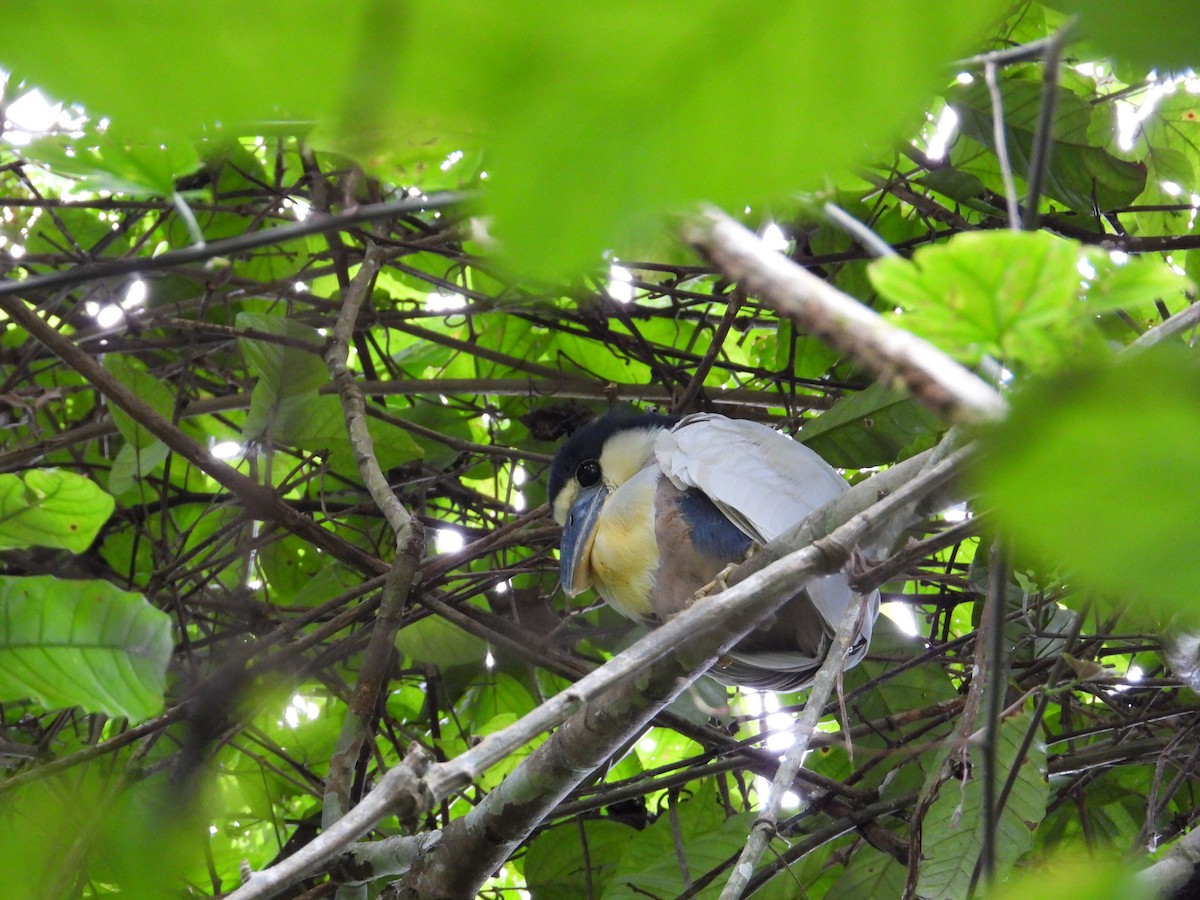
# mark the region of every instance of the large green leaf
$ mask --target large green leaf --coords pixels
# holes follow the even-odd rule
[[[860,158],[871,143],[884,140],[922,111],[925,93],[943,77],[937,64],[962,52],[1003,5],[887,2],[873,5],[869,15],[835,2],[759,8],[749,17],[741,6],[721,1],[552,5],[513,0],[483,5],[460,1],[415,6],[403,83],[429,117],[445,119],[449,109],[482,128],[489,151],[488,203],[498,215],[495,232],[520,259],[543,269],[574,265],[647,224],[647,216],[701,199],[740,206],[805,186],[820,187],[827,172]],[[550,221],[528,199],[551,194],[577,198]],[[887,78],[865,78],[861,61],[888,47]],[[653,53],[627,52],[643,40],[656,47]],[[444,66],[447,55],[470,65]]]
[[[1114,54],[1124,61],[1141,67],[1141,75],[1152,69],[1166,70],[1183,70],[1194,67],[1197,62],[1196,48],[1200,45],[1200,24],[1197,20],[1195,5],[1188,0],[1159,0],[1138,10],[1138,15],[1129,15],[1129,8],[1118,4],[1098,3],[1087,0],[1051,0],[1049,5],[1072,13],[1079,17],[1072,34],[1092,41],[1105,52]]]
[[[263,338],[243,338],[239,342],[250,369],[258,378],[251,396],[251,404],[244,428],[247,437],[253,438],[278,427],[277,419],[282,415],[289,400],[303,402],[316,396],[316,388],[331,379],[328,370],[319,353],[323,341],[315,329],[280,315],[240,312],[235,319],[239,328],[276,335],[285,340],[278,342]],[[310,346],[311,351],[302,348]]]
[[[953,778],[943,783],[922,824],[922,866],[917,893],[930,900],[953,900],[966,896],[980,851],[983,815],[980,752],[977,746],[970,750],[973,777],[963,780]],[[1045,774],[1045,745],[1035,740],[1019,764],[1018,776],[997,823],[996,860],[998,874],[1002,879],[1018,858],[1032,846],[1032,834],[1045,814],[1048,790]],[[1003,779],[1018,765],[1017,754],[1025,734],[1031,726],[1031,715],[1023,714],[1005,720],[997,732],[997,769]]]
[[[147,144],[178,138],[194,138],[218,125],[233,129],[251,122],[278,123],[282,120],[332,115],[345,101],[351,70],[386,70],[397,64],[393,56],[358,56],[401,10],[390,14],[376,3],[300,0],[284,11],[221,0],[149,14],[144,4],[126,0],[100,5],[68,0],[55,5],[28,4],[16,9],[0,43],[6,67],[18,71],[42,88],[69,102],[82,102],[93,115],[109,117],[127,133],[140,133]],[[50,52],[28,36],[54,33],[62,38]],[[367,22],[368,10],[382,14],[372,24]]]
[[[63,549],[80,554],[89,547],[100,529],[112,514],[115,504],[113,498],[88,479],[70,472],[54,469],[27,470],[23,475],[0,474],[0,549],[37,546]]]
[[[401,653],[418,663],[451,666],[480,661],[488,654],[488,644],[478,637],[463,630],[453,623],[436,615],[428,615],[402,628],[396,635],[395,645]],[[486,601],[481,597],[475,597],[469,603],[478,608],[486,608]]]
[[[1194,287],[1189,277],[1176,271],[1157,255],[1149,255],[1130,258],[1117,264],[1110,254],[1100,249],[1092,249],[1086,254],[1095,274],[1091,276],[1084,297],[1090,312],[1100,312],[1120,308],[1135,314],[1140,307],[1148,307],[1157,300],[1174,301],[1184,299],[1183,294]]]
[[[1008,420],[987,434],[975,476],[1003,529],[1019,547],[1065,569],[1079,583],[1107,595],[1135,601],[1133,609],[1148,621],[1175,611],[1195,616],[1194,589],[1200,578],[1200,550],[1194,525],[1200,518],[1200,477],[1193,463],[1195,440],[1200,431],[1200,372],[1190,357],[1159,349],[1106,367],[1077,371],[1037,383],[1015,396]]]
[[[1085,848],[1082,840],[1078,848],[1040,861],[1038,865],[996,891],[988,894],[1002,900],[1120,900],[1161,900],[1163,894],[1151,886],[1149,880],[1137,877],[1132,866],[1122,864],[1115,858],[1105,859]],[[1186,896],[1180,892],[1176,897]]]
[[[54,216],[39,216],[33,219],[23,240],[23,244],[27,253],[34,256],[60,253],[65,246],[77,245],[90,254],[119,256],[128,252],[130,243],[127,235],[113,230],[112,223],[98,217],[92,209],[59,208]]]
[[[1189,91],[1181,90],[1161,98],[1142,126],[1142,134],[1148,173],[1146,189],[1136,202],[1140,208],[1133,218],[1137,231],[1145,235],[1178,235],[1194,233],[1197,224],[1194,210],[1188,200],[1200,186],[1200,98]]]
[[[896,0],[873,4],[869,15],[835,2],[759,8],[752,17],[729,0],[548,4],[519,0],[409,4],[307,0],[287,10],[215,0],[178,15],[147,15],[143,4],[126,1],[98,6],[78,1],[15,6],[0,40],[0,58],[58,97],[81,103],[149,146],[202,133],[246,133],[319,122],[352,141],[360,157],[391,147],[427,146],[471,151],[487,149],[488,204],[496,216],[495,232],[516,259],[547,272],[591,263],[601,250],[645,228],[663,212],[704,199],[726,204],[764,201],[803,186],[820,187],[827,174],[890,139],[921,114],[928,95],[945,78],[944,62],[968,51],[1006,4],[995,0],[966,5],[936,0],[917,6]],[[540,195],[572,197],[550,217],[529,199]],[[871,76],[862,61],[876,56],[887,47],[887,77]],[[26,35],[62,34],[50,50]],[[407,168],[417,174],[432,161],[422,159]],[[654,52],[629,52],[643,43]]]
[[[319,553],[307,542],[294,536],[287,536],[270,543],[256,554],[257,562],[270,586],[272,601],[278,605],[316,605],[342,593],[359,582],[359,578],[342,564],[331,561],[328,556]]]
[[[626,846],[638,838],[638,832],[629,826],[613,821],[593,820],[580,822],[581,827],[556,828],[547,830],[531,843],[525,862],[525,875],[528,889],[534,900],[553,900],[557,898],[587,896],[590,888],[593,896],[600,896],[608,885]]]
[[[64,846],[76,847],[98,883],[120,886],[122,896],[145,898],[173,896],[194,871],[211,870],[213,860],[195,840],[195,835],[207,830],[208,820],[201,820],[168,772],[160,771],[149,777],[123,780],[115,786],[110,757],[74,766],[64,780],[42,778],[5,793],[0,823],[0,864],[8,874],[4,889],[5,900],[44,900],[51,897],[81,896],[85,893],[72,887],[80,873],[62,857]]]
[[[910,261],[896,256],[878,260],[871,267],[871,280],[881,294],[904,308],[898,323],[968,362],[978,362],[985,354],[1022,367],[1056,357],[1065,347],[1054,346],[1062,325],[1079,319],[1080,245],[1047,232],[990,231],[962,233],[946,243],[920,249]]]
[[[926,649],[922,642],[901,632],[889,618],[882,616],[876,622],[870,655],[844,676],[845,690],[850,691],[867,684],[873,685],[854,704],[855,713],[861,720],[876,722],[901,721],[908,712],[933,706],[954,699],[958,693],[945,670],[936,666],[910,665],[911,660],[924,654]],[[906,759],[895,767],[877,765],[868,772],[865,785],[883,790],[886,795],[898,795],[919,788],[926,771],[926,761]],[[898,728],[895,733],[867,734],[855,738],[855,747],[873,751],[884,751],[891,747],[901,732]],[[931,739],[948,731],[950,726],[946,724],[925,735]]]
[[[250,331],[262,332],[283,338],[279,343],[266,338],[246,337],[239,344],[250,368],[259,378],[267,381],[272,391],[281,396],[303,393],[319,386],[329,380],[328,370],[320,355],[324,339],[315,329],[287,317],[281,313],[277,315],[239,312],[235,320],[238,327]]]
[[[801,440],[831,464],[838,467],[861,468],[897,462],[905,448],[930,440],[940,429],[940,419],[903,392],[890,388],[880,381],[863,390],[845,395],[819,417],[806,423],[800,435]]]
[[[149,604],[141,595],[124,591],[105,581],[66,581],[48,575],[24,578],[0,577],[0,703],[31,697],[46,708],[81,706],[87,711],[127,717],[136,723],[162,710],[167,666],[173,648],[170,617]]]
[[[120,382],[161,417],[170,420],[174,409],[175,397],[163,382],[149,373],[139,364],[120,356],[110,355],[104,359],[104,367]],[[111,409],[111,414],[118,429],[127,442],[139,450],[144,450],[159,440],[124,411],[114,405]]]
[[[156,441],[141,449],[130,443],[125,444],[118,452],[109,474],[108,487],[114,494],[121,495],[132,488],[136,483],[154,471],[170,454],[169,448],[161,441]]]
[[[861,900],[865,898],[899,897],[903,894],[907,876],[906,868],[891,856],[871,846],[865,846],[854,854],[844,872],[825,896],[825,900]]]
[[[1046,195],[1081,213],[1090,214],[1096,209],[1109,210],[1127,206],[1141,194],[1146,182],[1146,170],[1143,164],[1121,160],[1103,149],[1087,144],[1088,127],[1079,114],[1081,100],[1065,88],[1058,90],[1058,119],[1045,180]],[[1014,170],[1021,178],[1027,175],[1038,115],[1042,100],[1040,83],[1007,79],[1002,84],[1005,141]],[[992,107],[987,87],[980,78],[949,95],[949,99],[959,118],[962,132],[994,152],[996,148]]]
[[[332,467],[341,474],[356,475],[357,471],[354,452],[349,439],[342,404],[337,396],[312,392],[288,397],[278,404],[269,434],[276,441],[302,449],[328,451]],[[422,449],[404,430],[368,417],[367,426],[379,465],[386,470],[421,457]]]
[[[685,889],[678,853],[684,853],[689,873],[706,872],[739,852],[754,821],[752,812],[728,816],[710,784],[701,782],[687,800],[677,802],[673,815],[660,815],[653,824],[640,832],[636,841],[628,842],[605,896],[614,900],[631,900],[648,896],[675,896]]]
[[[89,129],[79,136],[52,135],[33,142],[21,152],[27,157],[48,167],[57,175],[80,179],[89,189],[134,194],[153,194],[171,197],[175,188],[175,179],[199,168],[200,159],[194,146],[189,141],[175,141],[169,144],[161,144],[147,140],[144,133],[132,138],[111,127],[101,133]]]

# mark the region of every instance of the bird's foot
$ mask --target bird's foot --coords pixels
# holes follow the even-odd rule
[[[725,591],[729,587],[728,578],[740,567],[741,563],[729,563],[709,582],[697,590],[694,597],[698,599]]]
[[[728,590],[729,585],[728,580],[737,569],[763,548],[761,544],[752,541],[741,561],[729,563],[709,582],[696,591],[693,599],[698,599]]]

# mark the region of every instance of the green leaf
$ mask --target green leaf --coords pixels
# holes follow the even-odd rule
[[[1196,48],[1200,43],[1200,23],[1196,22],[1195,7],[1189,0],[1160,0],[1146,7],[1136,16],[1131,16],[1117,4],[1097,3],[1086,0],[1053,0],[1052,6],[1071,12],[1079,17],[1077,34],[1096,43],[1103,51],[1136,65],[1146,72],[1152,69],[1163,71],[1188,69],[1196,65]]]
[[[857,715],[864,721],[886,722],[911,710],[923,709],[954,698],[958,693],[946,672],[938,667],[910,664],[911,660],[924,654],[926,649],[920,640],[903,634],[890,619],[882,615],[876,622],[871,654],[857,666],[844,675],[847,692],[867,683],[877,684],[856,702]],[[924,762],[907,760],[894,769],[878,765],[870,771],[866,783],[874,788],[886,782],[887,791],[902,793],[919,787],[925,772]],[[884,734],[867,734],[855,738],[855,747],[884,750],[892,746],[893,736]],[[892,669],[899,669],[899,674],[891,674]],[[949,730],[948,724],[941,731]]]
[[[777,330],[764,334],[758,338],[754,347],[754,355],[767,367],[780,372],[792,371],[798,378],[821,378],[839,358],[839,354],[823,340],[798,333],[794,325],[786,319],[779,323]]]
[[[478,685],[471,688],[464,697],[463,707],[473,729],[482,728],[498,716],[506,714],[514,714],[521,716],[533,710],[537,704],[530,692],[521,682],[509,675],[500,673],[484,685]]]
[[[40,216],[35,219],[24,242],[27,254],[34,255],[62,253],[65,248],[77,245],[88,253],[107,256],[121,256],[129,251],[129,236],[112,231],[112,223],[98,217],[93,210],[64,207],[57,210],[54,216]]]
[[[104,132],[88,130],[81,136],[53,135],[38,139],[22,150],[22,154],[51,168],[55,174],[79,179],[92,190],[138,195],[172,196],[176,178],[194,171],[200,166],[199,156],[190,142],[180,141],[164,144],[150,140],[148,135],[123,129],[119,132],[111,126]]]
[[[141,365],[121,356],[109,355],[104,359],[104,367],[120,382],[164,419],[170,420],[173,416],[175,400],[173,394],[161,380],[149,374]],[[110,411],[118,430],[128,443],[138,449],[146,449],[158,442],[158,438],[133,419],[119,407],[112,405]]]
[[[48,576],[0,578],[0,703],[31,697],[48,709],[79,706],[86,710],[141,721],[162,711],[167,666],[173,647],[170,618],[138,594],[123,591],[106,581],[67,581]]]
[[[1189,276],[1177,272],[1158,256],[1132,257],[1120,265],[1114,262],[1109,254],[1095,248],[1086,254],[1096,273],[1084,295],[1088,306],[1094,313],[1119,308],[1131,311],[1158,300],[1176,301],[1181,293],[1194,287]]]
[[[305,132],[315,120],[365,152],[382,148],[385,168],[398,145],[479,150],[457,136],[486,136],[489,206],[496,217],[495,231],[511,255],[533,269],[558,272],[588,264],[603,250],[646,230],[660,213],[703,199],[725,204],[766,201],[805,185],[820,187],[829,171],[864,157],[871,144],[887,142],[922,111],[927,95],[944,77],[943,63],[967,52],[1006,4],[993,0],[964,6],[949,0],[933,0],[918,7],[893,0],[864,16],[838,2],[778,7],[754,16],[719,0],[548,6],[520,0],[403,5],[309,0],[294,17],[226,0],[213,0],[183,16],[147,16],[140,3],[31,5],[15,9],[0,40],[0,57],[56,96],[81,103],[153,148],[163,140],[280,129]],[[70,21],[64,47],[104,47],[104,66],[75,49],[47,53],[26,35],[56,33]],[[888,78],[863,78],[860,61],[888,46]],[[542,215],[530,196],[576,196],[553,217]],[[654,53],[621,52],[638,38],[653,42]],[[704,46],[723,46],[720,54],[696,54]],[[822,90],[795,91],[796,84],[821,84]],[[754,147],[755,165],[745,165],[746,147]],[[696,128],[696,122],[721,122],[721,128]],[[655,109],[654,116],[629,115],[635,109]],[[416,164],[432,165],[420,152]]]
[[[110,471],[108,485],[111,492],[120,495],[129,490],[139,481],[154,471],[170,455],[170,450],[162,441],[156,441],[141,449],[130,443],[125,443],[118,452]]]
[[[314,392],[289,397],[278,404],[271,431],[272,440],[302,449],[329,451],[332,468],[341,474],[352,476],[357,474],[355,458],[348,434],[343,410],[339,397],[329,394],[319,395]],[[404,430],[369,417],[366,428],[372,439],[377,462],[385,471],[422,456],[422,449]]]
[[[395,644],[398,650],[418,664],[433,664],[445,667],[482,661],[488,652],[487,643],[437,615],[431,614],[402,628],[396,635]],[[486,601],[481,597],[473,597],[469,604],[481,609],[486,609]]]
[[[10,873],[5,884],[5,900],[43,900],[50,897],[79,896],[81,892],[64,886],[72,883],[78,873],[62,859],[62,847],[70,845],[85,851],[89,874],[100,884],[119,885],[121,895],[146,898],[171,896],[193,871],[206,869],[212,862],[193,836],[208,824],[165,773],[114,784],[109,760],[94,760],[72,767],[68,782],[43,777],[6,792],[0,824],[0,866]]]
[[[917,894],[930,900],[954,900],[966,896],[980,851],[983,812],[980,755],[979,747],[971,747],[972,777],[965,781],[952,777],[940,785],[938,794],[925,817],[922,828],[922,865]],[[1044,744],[1036,739],[1019,765],[1019,774],[997,823],[996,860],[998,877],[1003,879],[1019,857],[1032,846],[1032,834],[1045,814],[1049,789],[1045,776],[1046,757]],[[1027,713],[1006,719],[997,732],[997,770],[1004,779],[1018,763],[1017,754],[1026,732],[1031,727],[1032,717]]]
[[[420,102],[419,117],[446,120],[449,109],[488,136],[488,205],[497,217],[494,232],[512,257],[538,272],[563,272],[594,259],[599,250],[644,233],[658,213],[702,199],[738,208],[805,187],[822,186],[827,172],[861,158],[872,143],[886,141],[922,110],[926,94],[942,77],[937,61],[959,56],[1003,4],[890,3],[874,7],[869,17],[838,2],[773,7],[748,17],[740,7],[719,2],[609,3],[597,8],[509,1],[482,5],[463,1],[414,6],[402,84],[405,95]],[[888,47],[888,78],[863,80],[860,61]],[[529,198],[554,194],[581,199],[547,218]],[[624,53],[631,40],[651,40],[654,53]],[[722,46],[720,54],[697,55],[696,47]],[[697,122],[721,122],[720,129],[696,128]],[[445,67],[447,55],[471,64]],[[796,91],[796,84],[821,85],[821,90]],[[634,109],[655,110],[653,116],[629,115]],[[746,148],[753,147],[754,164],[746,165]],[[835,121],[845,127],[823,128],[818,123]]]
[[[988,354],[1007,362],[1031,362],[1027,357],[1047,327],[1078,317],[1079,244],[1045,232],[990,231],[959,234],[945,244],[921,248],[910,261],[895,256],[875,261],[870,270],[872,282],[880,293],[905,310],[898,323],[971,363]]]
[[[855,853],[845,870],[825,896],[824,900],[857,900],[876,897],[899,897],[903,895],[907,877],[907,869],[889,855],[871,846],[865,846]]]
[[[1200,250],[1193,249],[1186,252],[1184,256],[1184,270],[1193,283],[1197,283],[1200,278]]]
[[[846,394],[821,416],[807,422],[799,438],[834,467],[861,468],[894,462],[901,458],[901,451],[919,440],[926,439],[940,432],[942,423],[937,417],[902,391],[891,389],[881,382],[875,382],[864,390]]]
[[[1061,87],[1058,91],[1055,139],[1051,141],[1050,160],[1044,187],[1046,195],[1081,213],[1092,214],[1095,209],[1104,211],[1128,206],[1144,189],[1146,182],[1145,165],[1119,159],[1101,148],[1087,145],[1087,105],[1069,90]],[[1041,85],[1035,82],[1011,79],[1001,82],[1005,139],[1014,172],[1023,178],[1027,175],[1041,99]],[[996,153],[992,107],[987,87],[981,78],[948,94],[948,100],[959,116],[961,132]]]
[[[1110,859],[1100,859],[1093,853],[1081,849],[1057,854],[1005,885],[995,896],[1004,900],[1105,900],[1159,900],[1163,895],[1152,887],[1148,880],[1136,877],[1133,868]]]
[[[984,190],[984,186],[980,179],[975,175],[948,166],[934,169],[927,174],[915,180],[915,182],[955,200],[966,202],[979,196]]]
[[[254,374],[266,381],[278,395],[285,396],[303,393],[319,386],[329,380],[329,374],[320,353],[325,340],[315,329],[282,315],[271,315],[247,312],[239,312],[234,320],[238,328],[261,332],[285,338],[288,343],[277,343],[266,339],[244,338],[239,341],[247,362]],[[304,346],[313,348],[305,351]]]
[[[147,15],[143,4],[121,0],[99,7],[75,0],[52,9],[34,3],[15,11],[0,45],[7,69],[19,69],[25,77],[65,101],[82,103],[92,115],[111,117],[124,131],[162,140],[196,137],[218,124],[233,128],[253,121],[277,123],[290,118],[334,117],[347,98],[350,71],[392,70],[402,56],[363,53],[373,36],[387,40],[388,15],[369,23],[366,15],[380,8],[367,3],[307,0],[289,16],[227,0],[215,0],[188,10],[187,15]],[[53,53],[37,52],[28,35],[62,33],[63,41]],[[104,65],[96,65],[95,49],[103,47]],[[205,40],[203,35],[221,35],[221,40]],[[297,65],[298,60],[311,60],[311,65]],[[146,64],[156,75],[148,78]]]
[[[88,479],[73,473],[56,469],[27,470],[23,475],[0,474],[0,549],[21,548],[36,546],[64,549],[74,553],[81,553],[89,547],[115,507],[113,498]]]
[[[249,368],[259,378],[252,392],[250,409],[244,428],[247,437],[254,438],[273,428],[278,428],[277,417],[283,414],[285,402],[307,395],[315,398],[315,389],[330,380],[329,371],[318,353],[324,342],[315,329],[281,316],[242,312],[235,317],[237,327],[247,330],[264,332],[287,339],[287,344],[264,339],[242,338],[239,342]],[[301,348],[305,345],[312,346],[312,353]]]
[[[681,846],[690,873],[706,872],[736,854],[744,844],[754,819],[754,813],[743,813],[727,817],[709,781],[697,786],[689,799],[679,799],[674,816],[661,814],[654,823],[640,832],[636,841],[627,842],[621,861],[605,896],[615,898],[627,898],[673,896],[685,890],[676,848]]]
[[[629,826],[617,822],[602,820],[582,820],[579,828],[572,826],[552,828],[544,832],[530,844],[525,861],[525,876],[528,889],[535,900],[553,900],[564,897],[585,897],[591,890],[592,896],[600,896],[608,885],[625,848],[630,842],[638,839],[639,833]]]
[[[1200,172],[1200,98],[1188,90],[1180,90],[1161,98],[1143,124],[1143,135],[1147,148],[1147,158],[1164,179],[1176,181],[1185,196],[1195,190]]]
[[[279,605],[316,605],[337,595],[360,581],[339,563],[333,563],[327,555],[318,552],[307,542],[292,535],[270,543],[257,554],[257,561],[271,588],[273,602]]]
[[[597,379],[619,383],[627,383],[650,379],[645,365],[632,363],[629,359],[618,356],[608,344],[597,345],[594,341],[570,334],[558,334],[551,346],[549,352],[556,366],[567,372],[580,373]]]
[[[1200,161],[1191,146],[1191,154],[1163,146],[1150,149],[1146,156],[1147,180],[1145,189],[1135,202],[1139,207],[1162,207],[1138,209],[1134,216],[1135,232],[1149,236],[1193,234],[1195,226],[1195,211],[1188,199],[1196,189],[1196,166]]]
[[[1009,420],[987,433],[975,476],[1003,529],[1020,548],[1065,568],[1079,583],[1104,594],[1131,600],[1138,615],[1151,622],[1178,610],[1195,616],[1194,589],[1200,574],[1200,548],[1193,523],[1200,519],[1200,480],[1191,454],[1200,428],[1200,373],[1190,358],[1161,348],[1106,367],[1077,371],[1034,384],[1014,397]]]

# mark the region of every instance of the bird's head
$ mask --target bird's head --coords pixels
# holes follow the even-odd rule
[[[656,433],[675,424],[679,417],[617,411],[597,419],[575,432],[558,450],[551,466],[548,491],[555,519],[563,528],[560,550],[560,582],[568,595],[575,596],[590,587],[589,557],[602,510],[611,493],[640,471],[653,456],[653,447]]]

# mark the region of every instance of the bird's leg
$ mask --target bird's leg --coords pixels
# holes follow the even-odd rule
[[[762,545],[755,541],[752,541],[741,560],[730,563],[720,570],[712,580],[696,591],[693,599],[699,599],[713,594],[722,592],[729,588],[728,579],[733,573],[762,549]]]

